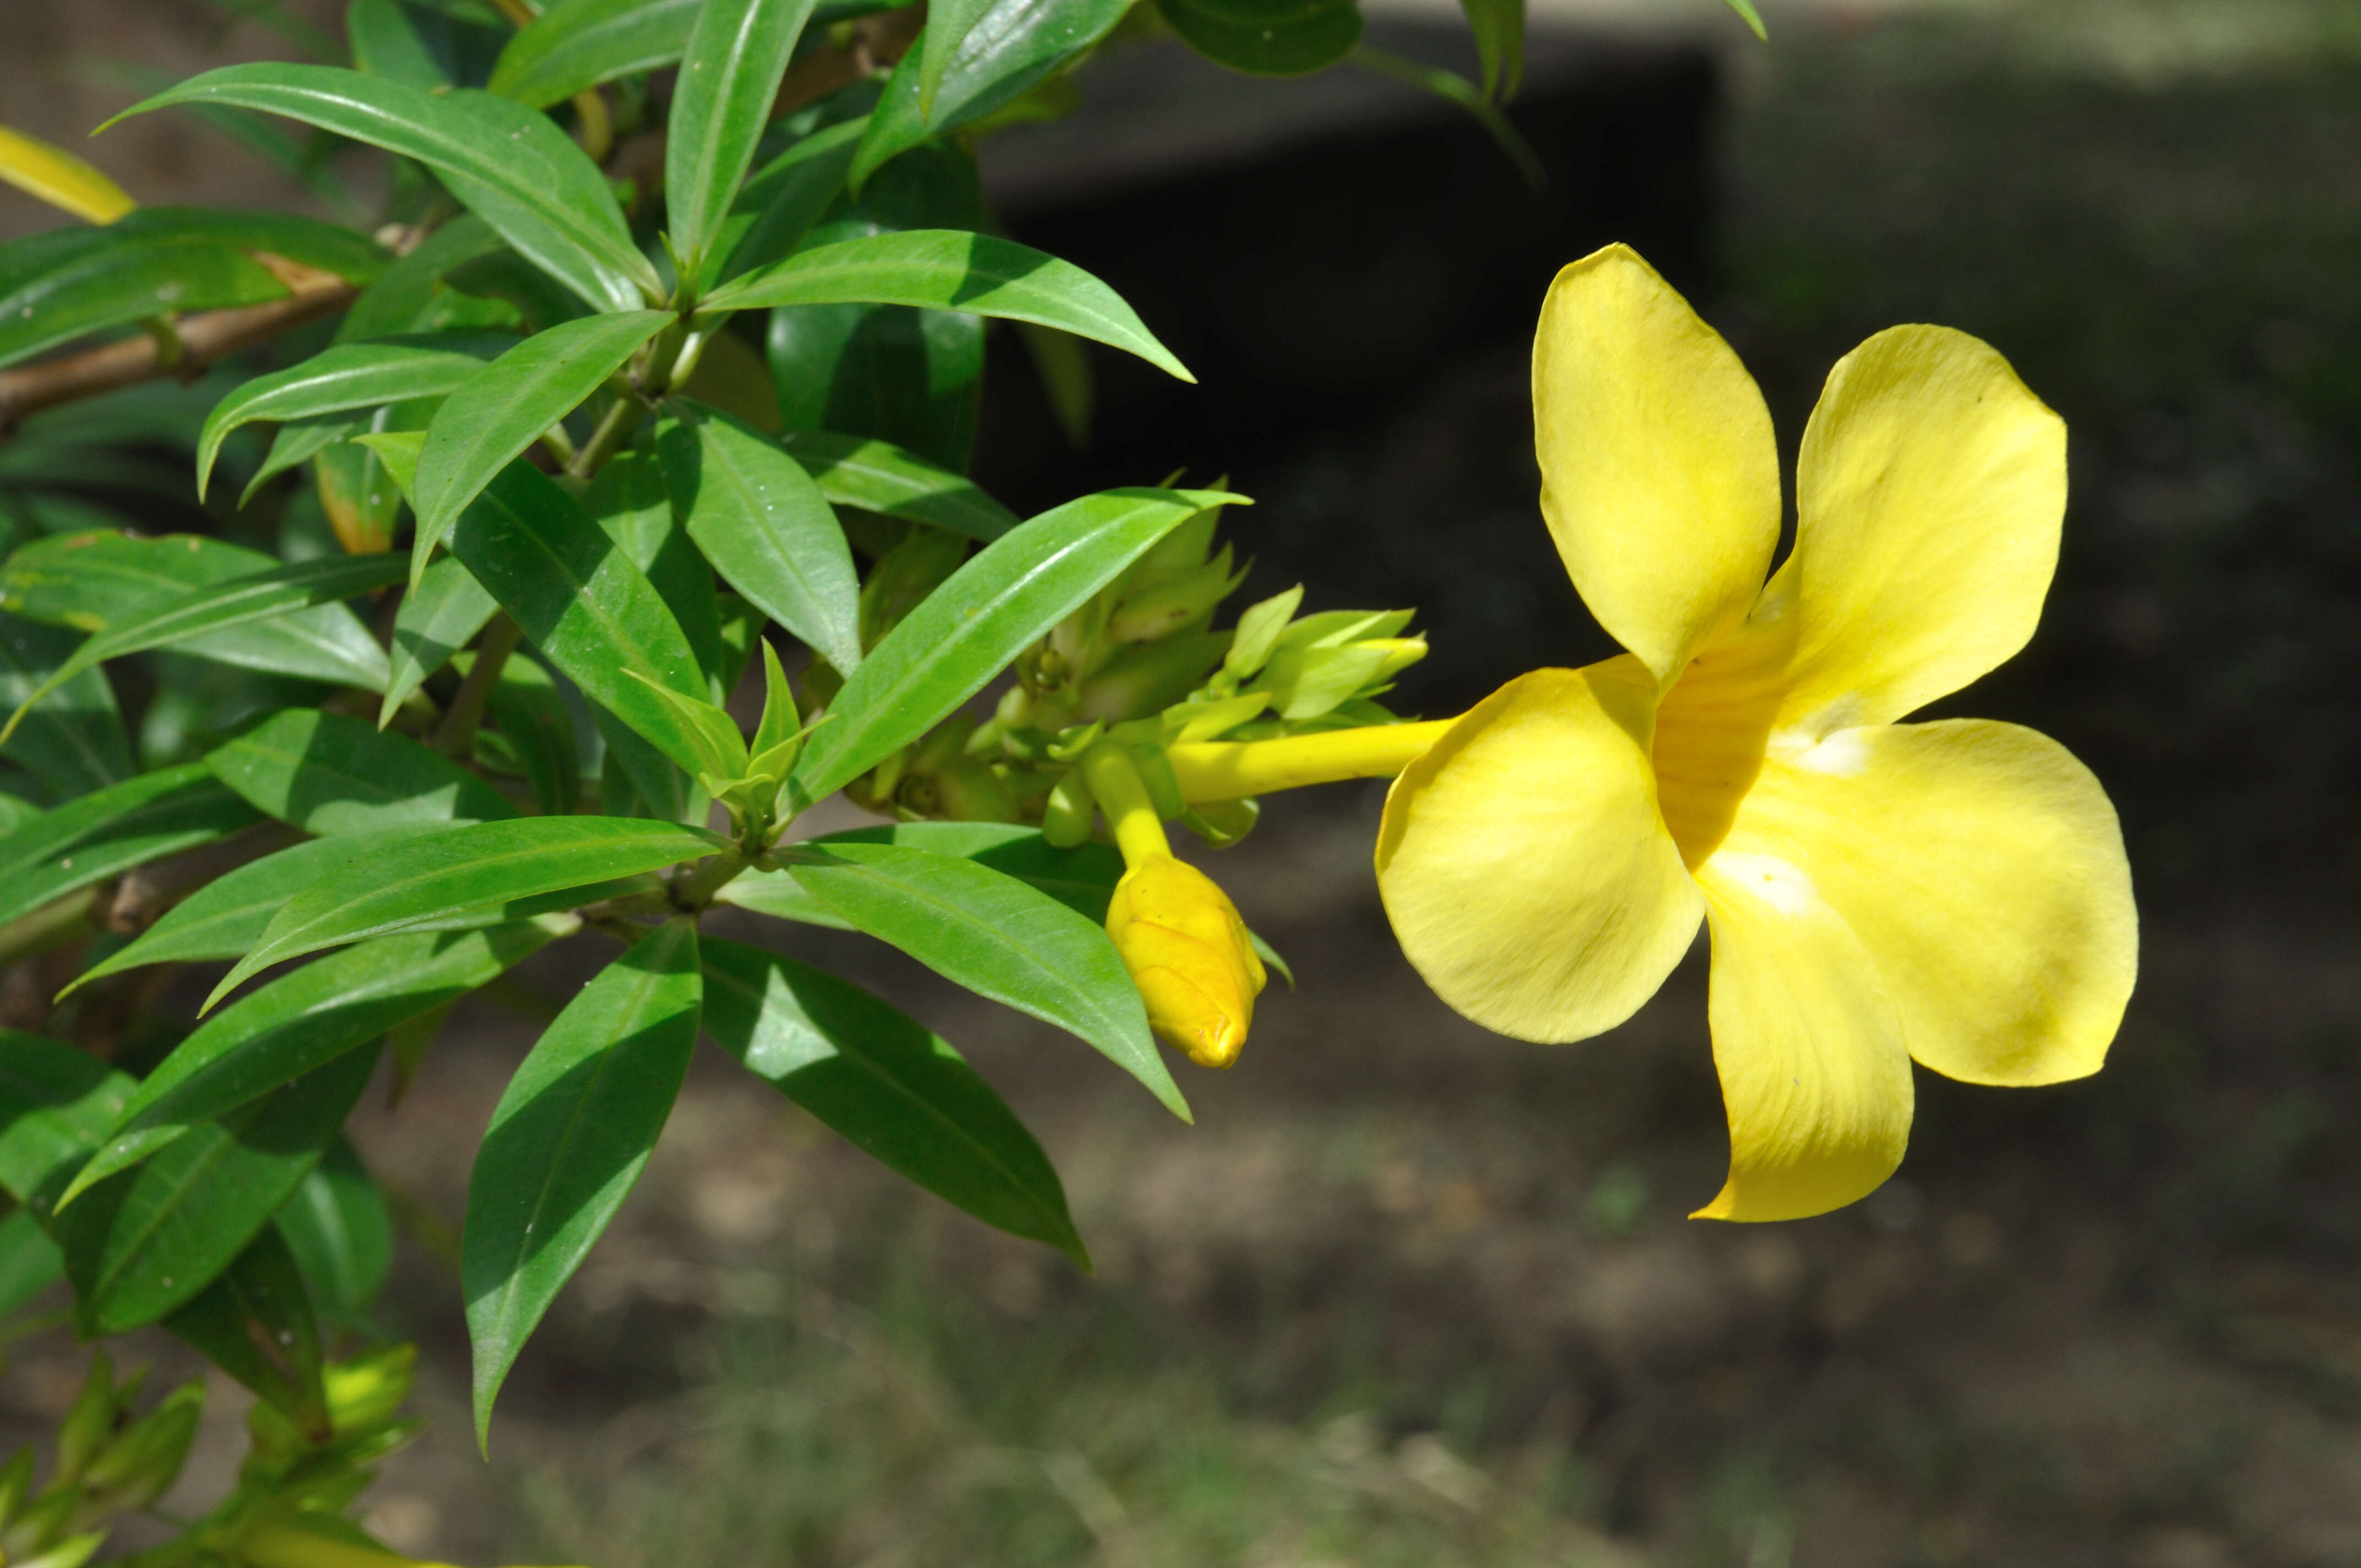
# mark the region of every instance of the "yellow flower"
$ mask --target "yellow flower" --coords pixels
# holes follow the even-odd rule
[[[1972,1083],[2031,1086],[2082,1077],[2100,1068],[2134,982],[2137,938],[2129,872],[2114,809],[2094,777],[2059,745],[2026,729],[1974,719],[1894,723],[2014,655],[2033,631],[2055,565],[2066,488],[2064,427],[1986,344],[1946,328],[1905,325],[1877,334],[1838,364],[1809,422],[1797,466],[1797,542],[1766,586],[1783,510],[1776,453],[1766,406],[1733,353],[1634,253],[1616,246],[1564,269],[1544,303],[1532,365],[1543,510],[1578,593],[1628,653],[1580,670],[1542,670],[1515,680],[1449,726],[1391,786],[1376,854],[1380,892],[1406,953],[1445,1002],[1484,1025],[1529,1040],[1578,1040],[1621,1023],[1654,992],[1706,921],[1711,934],[1710,1025],[1733,1146],[1728,1182],[1699,1217],[1765,1221],[1821,1213],[1872,1191],[1901,1162],[1913,1111],[1912,1062]]]
[[[1266,972],[1233,904],[1221,888],[1197,869],[1167,854],[1148,854],[1130,867],[1115,887],[1105,927],[1146,1004],[1149,1024],[1156,1034],[1204,1067],[1224,1068],[1235,1060],[1247,1035],[1255,999],[1266,983]]]

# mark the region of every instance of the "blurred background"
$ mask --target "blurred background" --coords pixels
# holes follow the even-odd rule
[[[2087,760],[2121,807],[2146,916],[2143,980],[2108,1069],[2093,1081],[2037,1091],[1980,1091],[1925,1076],[1902,1176],[1854,1210],[1773,1228],[1689,1223],[1726,1158],[1698,952],[1631,1025],[1579,1047],[1520,1046],[1460,1022],[1400,961],[1368,872],[1378,787],[1271,801],[1258,834],[1214,868],[1300,981],[1267,994],[1240,1066],[1185,1080],[1199,1123],[1183,1128],[1071,1042],[851,938],[747,921],[752,939],[789,945],[893,994],[963,1049],[1027,1117],[1064,1174],[1097,1274],[991,1232],[906,1187],[716,1058],[701,1063],[641,1188],[511,1378],[486,1464],[469,1442],[457,1284],[432,1242],[462,1211],[467,1154],[563,971],[466,1020],[398,1113],[366,1112],[355,1139],[411,1213],[384,1327],[423,1342],[429,1432],[378,1488],[371,1528],[408,1551],[466,1561],[868,1568],[1829,1567],[2017,1563],[2165,1568],[2361,1565],[2361,8],[2347,0],[1765,0],[1766,46],[1713,0],[1536,0],[1529,81],[1514,114],[1552,174],[1537,193],[1455,112],[1374,75],[1253,82],[1155,47],[1100,61],[1078,117],[986,144],[985,188],[1014,234],[1101,272],[1202,378],[1172,390],[1107,355],[1091,444],[1069,450],[1014,340],[998,341],[977,472],[1020,512],[1100,485],[1224,474],[1261,504],[1233,518],[1253,598],[1305,581],[1312,607],[1417,605],[1436,647],[1397,706],[1441,716],[1527,667],[1594,658],[1607,646],[1565,583],[1535,510],[1525,354],[1554,269],[1610,238],[1632,241],[1697,302],[1764,384],[1788,461],[1828,366],[1885,324],[1938,321],[1990,339],[2070,425],[2073,494],[2059,577],[2034,646],[1942,709],[2033,723]],[[334,10],[170,0],[4,0],[0,116],[67,141],[165,75],[275,53]],[[157,115],[102,138],[92,156],[145,202],[312,203],[263,161],[193,122]],[[1372,14],[1372,41],[1435,63],[1473,66],[1448,0],[1401,0]],[[0,1406],[53,1414],[80,1377],[72,1347],[33,1341],[0,1381]],[[48,225],[39,208],[0,194],[0,236]]]

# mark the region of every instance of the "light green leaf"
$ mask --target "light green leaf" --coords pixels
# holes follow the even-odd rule
[[[17,1031],[0,1029],[0,1186],[45,1222],[58,1195],[93,1152],[136,1086],[134,1080],[86,1053],[60,1042]]]
[[[952,5],[931,5],[921,48],[906,55],[884,90],[850,175],[856,187],[886,161],[931,137],[971,124],[1016,101],[1096,43],[1122,19],[1132,0],[959,0]],[[938,54],[939,31],[959,35]]]
[[[821,490],[777,443],[730,417],[683,400],[659,432],[659,448],[674,509],[704,556],[734,589],[845,674],[860,663],[859,579],[841,528]]]
[[[796,844],[778,857],[802,888],[843,922],[895,947],[968,990],[1061,1027],[1085,1040],[1141,1081],[1176,1115],[1189,1120],[1187,1106],[1154,1045],[1139,993],[1102,926],[1024,883],[970,860],[894,845],[837,841],[824,847]]]
[[[692,277],[719,231],[749,168],[795,46],[812,8],[813,0],[704,0],[684,49],[667,125],[664,189],[673,247]]]
[[[884,441],[827,431],[789,431],[777,438],[779,444],[808,474],[829,502],[939,527],[987,543],[1017,526],[1019,519],[966,477]]]
[[[335,1435],[322,1381],[322,1353],[311,1300],[299,1266],[276,1227],[264,1230],[196,1298],[170,1316],[162,1326],[283,1415],[312,1442],[325,1443]]]
[[[698,743],[684,721],[649,690],[651,683],[686,696],[700,696],[708,690],[692,649],[668,608],[642,573],[555,483],[518,462],[502,472],[467,511],[452,537],[452,552],[516,619],[543,655],[599,705],[682,767],[698,767]]]
[[[957,230],[913,230],[854,239],[802,251],[727,283],[705,302],[709,310],[735,310],[797,304],[894,303],[1034,322],[1132,352],[1186,382],[1195,378],[1146,328],[1133,311],[1108,286],[1081,269],[1011,241]]]
[[[330,67],[264,62],[222,68],[190,79],[116,116],[115,120],[180,103],[230,104],[283,115],[419,160],[434,170],[454,193],[520,251],[595,304],[610,311],[626,311],[663,291],[656,271],[633,245],[614,196],[597,167],[548,118],[510,99],[465,89],[438,96],[400,82]]]
[[[493,1399],[528,1336],[636,1183],[679,1091],[698,1032],[702,989],[696,925],[685,917],[655,928],[581,990],[543,1036],[506,1088],[485,1134],[470,1179],[461,1268],[474,1360],[474,1404],[478,1443],[486,1442]]]
[[[288,902],[272,919],[260,942],[215,989],[206,1004],[208,1008],[253,972],[287,959],[471,913],[481,907],[598,883],[716,853],[725,841],[701,829],[637,818],[538,817],[458,826],[402,840],[359,861],[341,862]]]
[[[417,518],[410,578],[415,586],[435,547],[464,510],[500,471],[590,396],[672,318],[661,312],[644,311],[590,317],[561,324],[518,345],[453,389],[429,425],[412,490]]]
[[[867,125],[866,115],[811,132],[747,178],[708,252],[703,276],[706,289],[788,255],[840,193]]]
[[[840,843],[893,845],[967,859],[1023,882],[1102,925],[1115,887],[1124,872],[1122,859],[1111,846],[1092,841],[1066,850],[1049,844],[1038,829],[1002,822],[916,821],[851,829],[802,841],[816,850]],[[844,929],[852,928],[807,893],[785,869],[768,872],[749,870],[729,882],[717,894],[717,901],[775,917]]]
[[[1515,96],[1521,82],[1525,23],[1525,0],[1460,0],[1481,62],[1482,90],[1485,97],[1503,102]]]
[[[448,88],[454,84],[419,29],[415,16],[397,0],[352,0],[346,11],[346,35],[355,69],[431,92]]]
[[[679,59],[703,0],[561,0],[510,38],[494,67],[487,88],[543,110],[595,85],[626,75],[666,67]]]
[[[402,564],[384,556],[324,557],[291,565],[191,592],[130,617],[86,641],[38,686],[0,729],[0,740],[5,740],[35,703],[104,661],[245,626],[344,599],[400,580]],[[364,673],[368,690],[382,690],[387,676],[383,656],[373,642],[368,645],[378,660]]]
[[[214,779],[203,763],[152,771],[71,801],[0,837],[0,923],[16,918],[51,900],[158,858],[214,841],[259,819],[259,815]]]
[[[71,798],[123,780],[133,773],[128,740],[111,688],[101,673],[88,671],[55,688],[28,716],[4,750],[7,758],[28,770],[59,796]],[[23,704],[71,655],[77,640],[69,631],[0,612],[0,705],[13,710]]]
[[[430,563],[419,581],[410,588],[397,612],[392,638],[390,671],[378,720],[382,728],[414,691],[481,630],[500,606],[458,560],[446,554]]]
[[[392,1264],[393,1227],[390,1207],[346,1140],[338,1137],[276,1217],[277,1228],[319,1305],[333,1319],[351,1327],[365,1327],[364,1319],[384,1286]]]
[[[86,1334],[119,1333],[155,1321],[197,1297],[269,1223],[321,1155],[358,1098],[374,1064],[374,1052],[355,1051],[190,1132],[138,1167],[93,1186],[50,1221],[75,1288],[77,1322]]]
[[[217,777],[258,809],[308,833],[330,835],[414,823],[504,819],[519,813],[497,790],[446,758],[401,735],[381,732],[361,719],[311,709],[285,709],[211,752],[205,760]]]
[[[484,367],[483,362],[514,344],[515,339],[481,334],[452,334],[434,342],[348,344],[335,345],[289,368],[246,381],[221,400],[207,417],[197,445],[197,490],[203,499],[222,442],[236,428],[258,420],[286,422],[417,398],[445,395]]]
[[[1005,669],[1016,654],[1103,587],[1170,531],[1206,509],[1239,499],[1224,492],[1139,488],[1109,491],[1069,503],[1026,522],[981,551],[880,641],[829,707],[833,720],[815,733],[797,766],[791,784],[806,804],[832,793],[927,730]]]
[[[1058,1247],[1087,1269],[1089,1259],[1072,1223],[1061,1183],[1037,1142],[996,1093],[947,1043],[905,1014],[855,985],[791,959],[724,940],[703,940],[705,1031],[752,1071],[898,1174],[1001,1230]]]
[[[713,569],[675,514],[662,466],[652,442],[618,455],[604,466],[580,498],[584,510],[643,574],[674,615],[718,701],[727,695],[727,685],[715,679],[725,663]]]

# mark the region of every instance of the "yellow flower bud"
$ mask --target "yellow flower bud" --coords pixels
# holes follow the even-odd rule
[[[1204,1067],[1227,1067],[1237,1058],[1250,1025],[1254,1000],[1267,978],[1236,909],[1217,884],[1193,867],[1167,855],[1151,855],[1137,863],[1118,883],[1110,904],[1106,928],[1146,1003],[1154,1033]]]

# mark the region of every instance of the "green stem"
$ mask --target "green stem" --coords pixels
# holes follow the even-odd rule
[[[699,912],[710,904],[716,892],[745,870],[751,860],[741,846],[733,846],[696,864],[692,870],[675,875],[672,891],[672,902],[676,908],[688,913]]]
[[[640,423],[646,409],[640,400],[629,394],[619,395],[598,423],[589,440],[576,452],[565,471],[574,478],[587,480],[594,477],[616,453],[621,450]]]
[[[496,613],[479,639],[473,664],[429,742],[439,752],[463,760],[472,755],[476,734],[506,662],[523,639],[522,628],[506,610]]]

